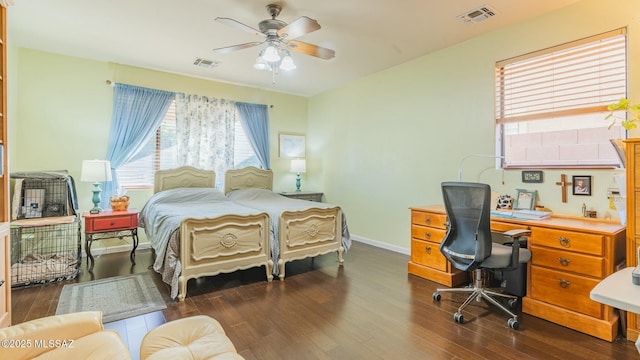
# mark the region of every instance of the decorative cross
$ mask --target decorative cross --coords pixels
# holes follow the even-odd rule
[[[567,187],[568,187],[573,184],[572,183],[567,181],[567,177],[565,174],[561,174],[561,178],[560,182],[556,182],[555,184],[560,186],[562,187],[561,192],[562,190],[562,202],[565,203],[567,202],[567,197],[566,193]]]

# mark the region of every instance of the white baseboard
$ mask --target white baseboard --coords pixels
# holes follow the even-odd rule
[[[121,245],[111,246],[99,248],[92,248],[91,253],[94,258],[97,256],[108,254],[124,252],[131,252],[132,246],[131,244],[125,244]],[[150,249],[150,243],[146,242],[144,243],[140,243],[136,249],[136,251],[144,249]],[[82,256],[84,258],[86,258],[86,253],[83,247]]]
[[[363,243],[376,247],[407,255],[410,255],[410,249],[405,248],[395,245],[370,239],[360,236],[351,234],[351,240]],[[98,256],[106,254],[125,252],[130,252],[132,244],[124,244],[122,245],[118,245],[92,249],[92,256]],[[150,249],[150,243],[146,242],[144,243],[140,243],[136,250],[146,249]],[[86,254],[83,250],[82,257],[86,257]]]
[[[410,255],[410,249],[405,248],[387,243],[382,242],[351,234],[351,238],[352,240],[370,245],[376,247],[381,248],[399,253],[407,255]]]

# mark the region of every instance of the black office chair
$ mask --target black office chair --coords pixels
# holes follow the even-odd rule
[[[493,297],[507,298],[509,307],[514,308],[518,301],[518,297],[489,289],[483,281],[483,270],[507,271],[516,269],[530,260],[531,252],[527,249],[520,247],[521,237],[529,235],[530,230],[512,230],[503,234],[511,239],[511,245],[503,245],[492,242],[492,233],[490,227],[491,188],[486,184],[461,182],[442,182],[442,189],[445,207],[448,219],[448,231],[440,246],[440,251],[456,268],[465,271],[474,271],[475,278],[472,285],[465,288],[437,289],[433,296],[434,301],[441,301],[441,292],[471,292],[469,296],[454,315],[454,320],[458,323],[463,323],[462,310],[475,299],[477,301],[484,299],[501,309],[511,316],[507,323],[510,328],[518,330],[519,324],[516,315]]]

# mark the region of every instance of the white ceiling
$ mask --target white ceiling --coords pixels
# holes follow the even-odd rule
[[[329,61],[293,52],[297,69],[277,76],[275,85],[269,72],[254,70],[253,65],[261,46],[224,54],[214,54],[211,49],[262,40],[262,38],[214,21],[215,17],[229,17],[255,28],[260,21],[269,18],[265,8],[269,0],[20,0],[15,0],[8,10],[8,38],[11,45],[78,57],[141,67],[305,96],[310,96],[339,87],[354,80],[502,27],[575,3],[581,0],[366,0],[301,0],[271,1],[281,4],[283,9],[278,19],[290,23],[302,15],[319,21],[322,29],[302,36],[298,40],[334,49],[337,56]],[[497,11],[497,16],[476,24],[463,23],[455,17],[486,4]],[[193,61],[198,57],[222,62],[213,69],[194,66]]]

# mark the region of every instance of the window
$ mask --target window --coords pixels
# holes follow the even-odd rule
[[[604,120],[608,105],[626,96],[626,29],[619,29],[614,31],[498,62],[495,69],[496,91],[496,116],[497,148],[503,157],[503,167],[579,167],[618,166],[619,162],[614,148],[608,139],[627,137],[621,126],[609,127],[610,122]]]
[[[140,189],[153,187],[155,171],[161,169],[171,169],[180,166],[177,161],[176,140],[176,109],[174,100],[171,104],[160,126],[153,137],[149,139],[142,149],[130,162],[116,170],[117,175],[121,186],[128,189]],[[234,155],[234,167],[238,168],[251,165],[259,168],[259,163],[239,120],[235,121]],[[222,179],[222,174],[217,174],[218,180]]]

